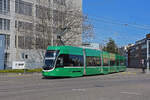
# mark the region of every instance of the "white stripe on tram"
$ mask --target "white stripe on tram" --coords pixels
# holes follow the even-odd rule
[[[62,67],[65,68],[85,68],[83,67]],[[100,67],[85,67],[88,68],[102,68]]]
[[[83,67],[62,67],[65,68],[85,68]]]

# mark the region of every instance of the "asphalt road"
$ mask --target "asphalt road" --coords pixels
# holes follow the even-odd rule
[[[128,71],[129,72],[118,73],[107,75],[102,75],[83,77],[74,78],[54,79],[42,79],[42,77],[40,73],[28,74],[23,75],[9,74],[8,75],[4,74],[0,74],[0,100],[150,100],[150,75],[143,74],[138,72]]]

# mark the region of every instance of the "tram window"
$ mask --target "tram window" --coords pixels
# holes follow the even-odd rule
[[[120,64],[120,62],[118,58],[117,60],[117,66],[121,65]]]
[[[101,66],[101,64],[100,57],[87,56],[86,58],[87,66]]]
[[[69,55],[69,59],[70,63],[74,66],[83,66],[83,56],[75,55]]]
[[[108,63],[109,59],[107,58],[103,58],[103,66],[109,66],[109,61]]]
[[[110,66],[115,66],[116,65],[115,58],[115,54],[110,53]]]
[[[110,66],[115,66],[115,61],[111,60],[110,62]]]
[[[63,59],[64,58],[60,57],[57,59],[56,66],[57,67],[63,67]]]
[[[58,53],[58,51],[50,51],[48,50],[45,55],[45,57],[56,57]]]
[[[83,66],[83,61],[84,63],[83,56],[79,55],[73,55],[63,54],[59,56],[57,60],[56,67],[68,67],[66,66],[71,67],[78,67]],[[60,61],[60,59],[61,59],[61,60]]]
[[[120,60],[120,66],[125,66],[125,61],[124,60]]]

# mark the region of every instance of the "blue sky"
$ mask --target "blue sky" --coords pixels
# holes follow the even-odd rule
[[[143,38],[144,38],[147,33],[150,33],[150,0],[83,0],[83,13],[87,15],[88,15],[90,21],[94,26],[94,30],[95,36],[93,40],[90,42],[97,42],[95,43],[105,44],[106,40],[108,40],[109,37],[113,38],[119,46],[128,45],[126,44],[132,43]]]

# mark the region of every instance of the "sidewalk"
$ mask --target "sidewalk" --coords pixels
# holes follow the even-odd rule
[[[142,70],[143,69],[131,68],[126,68],[128,69],[124,72],[115,73],[111,74],[105,75],[105,77],[108,76],[106,77],[117,76],[138,76],[136,75],[140,76],[138,75],[142,76],[144,75],[145,76],[150,76],[150,74],[143,73]],[[34,73],[0,73],[0,77],[23,77],[28,76],[26,77],[35,76],[42,76],[41,73],[37,72],[32,72]],[[103,77],[103,75],[100,75],[100,77]]]
[[[35,72],[31,73],[0,73],[0,77],[17,77],[30,76],[41,75],[41,73],[39,72]]]
[[[127,68],[127,71],[125,71],[129,73],[142,74],[146,74],[146,70],[145,68],[145,73],[143,73],[142,69],[138,68]]]

